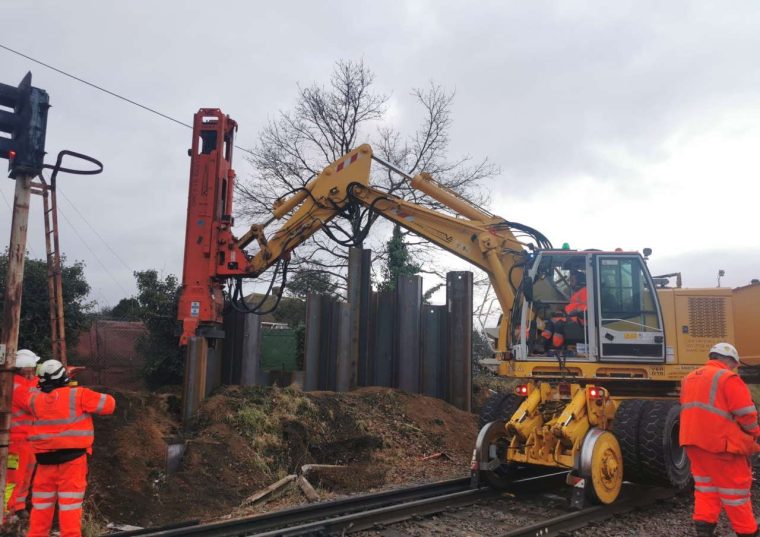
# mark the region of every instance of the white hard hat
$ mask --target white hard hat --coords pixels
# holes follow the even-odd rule
[[[50,359],[37,366],[36,375],[44,382],[66,379],[66,367],[58,360]]]
[[[15,367],[20,368],[32,368],[36,366],[40,359],[40,357],[30,350],[26,349],[21,349],[17,351],[16,356]]]
[[[718,343],[711,348],[709,352],[709,357],[713,358],[713,355],[720,355],[718,356],[729,358],[733,360],[737,363],[740,363],[740,358],[737,349],[732,345],[728,343],[722,342]]]

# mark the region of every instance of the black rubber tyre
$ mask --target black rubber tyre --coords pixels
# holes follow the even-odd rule
[[[642,416],[651,404],[651,401],[636,399],[622,400],[617,409],[611,430],[615,435],[620,445],[623,457],[624,479],[631,482],[643,482],[639,451],[639,431]]]
[[[653,401],[642,414],[639,429],[639,441],[638,450],[643,482],[647,484],[667,486],[682,490],[690,486],[691,482],[690,465],[684,449],[679,446],[680,404],[675,401]]]
[[[507,394],[496,392],[486,402],[482,408],[479,419],[479,424],[480,428],[493,421],[501,421],[508,422],[524,400],[524,397],[509,393]]]

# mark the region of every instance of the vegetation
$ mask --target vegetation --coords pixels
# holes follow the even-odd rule
[[[134,271],[138,292],[136,296],[122,299],[108,314],[110,318],[129,321],[142,321],[147,329],[147,334],[142,336],[137,340],[136,349],[145,359],[144,377],[149,387],[154,388],[166,385],[181,384],[184,371],[184,359],[179,347],[179,341],[175,331],[180,286],[177,279],[173,274],[161,278],[156,270]]]
[[[27,256],[25,263],[18,348],[29,348],[44,358],[51,357],[51,336],[47,261],[38,259],[31,259]],[[62,294],[64,306],[65,329],[67,347],[72,348],[76,346],[80,333],[89,328],[90,322],[88,316],[94,308],[94,302],[87,300],[90,291],[90,287],[84,276],[84,263],[80,261],[68,265],[64,256],[62,262]],[[8,255],[7,250],[0,257],[0,312],[3,306],[8,267]]]
[[[392,290],[396,288],[399,275],[414,275],[419,273],[421,269],[420,264],[413,262],[407,245],[404,241],[399,225],[394,225],[392,235],[386,245],[386,260],[383,269],[383,280],[378,288],[382,291]]]

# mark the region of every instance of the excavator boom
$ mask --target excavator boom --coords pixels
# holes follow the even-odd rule
[[[231,149],[236,123],[217,110],[202,109],[195,116],[196,141],[191,152],[191,181],[186,242],[185,267],[178,316],[183,323],[182,345],[194,335],[202,335],[220,324],[223,305],[222,286],[226,279],[234,277],[256,277],[278,262],[288,259],[291,251],[329,223],[350,203],[357,203],[482,269],[488,274],[503,311],[510,312],[521,279],[528,245],[515,237],[508,222],[474,205],[438,183],[426,172],[411,177],[373,154],[370,145],[362,145],[329,165],[306,185],[274,204],[272,217],[265,224],[255,224],[239,239],[232,235],[232,202],[235,174],[231,167]],[[429,196],[446,208],[447,212],[431,209],[405,200],[370,185],[370,172],[372,159],[406,177],[411,187]],[[506,351],[506,337],[500,337],[497,352],[503,355]],[[505,335],[508,315],[504,315],[500,331]],[[282,222],[276,230],[269,234],[269,228],[276,222]],[[245,249],[254,245],[258,248],[250,255]]]

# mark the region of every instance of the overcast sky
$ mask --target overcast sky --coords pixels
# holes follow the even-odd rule
[[[238,144],[249,148],[268,119],[295,102],[298,83],[326,82],[336,59],[362,59],[376,74],[377,90],[391,94],[388,120],[402,131],[412,129],[420,119],[409,91],[433,81],[456,91],[451,138],[451,156],[487,157],[502,170],[487,186],[493,195],[492,212],[542,230],[557,246],[568,241],[573,248],[653,248],[652,273],[682,271],[686,286],[715,286],[718,269],[726,270],[723,286],[739,286],[760,275],[760,232],[758,200],[760,172],[760,5],[756,1],[736,2],[505,2],[400,1],[396,2],[260,2],[132,1],[128,2],[4,0],[0,43],[189,123],[199,107],[219,107],[239,122]],[[34,84],[50,93],[47,148],[50,162],[61,148],[93,155],[105,164],[105,173],[97,177],[60,176],[61,245],[69,260],[84,260],[94,300],[108,306],[135,292],[132,271],[151,268],[181,276],[191,131],[0,49],[0,82],[15,85],[31,69]],[[28,248],[34,258],[44,257],[41,199],[33,198]],[[0,246],[8,243],[13,182],[0,180]],[[239,176],[249,176],[251,169],[238,150],[235,167]]]

